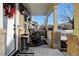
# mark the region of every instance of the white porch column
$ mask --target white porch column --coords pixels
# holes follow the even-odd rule
[[[54,10],[53,18],[54,18],[53,22],[54,26],[53,27],[53,31],[56,32],[58,31],[58,21],[57,23],[58,19],[57,9],[58,5],[56,5],[52,8],[54,8],[53,12]]]
[[[28,20],[28,16],[27,19],[27,34],[28,32],[28,27],[29,23]]]
[[[79,13],[79,4],[77,3],[75,3],[74,6],[74,30],[73,34],[78,36],[79,38],[79,15],[78,17]]]
[[[3,3],[0,3],[0,28],[4,29],[3,28]]]
[[[26,29],[27,29],[26,33],[28,34],[28,41],[27,41],[29,44],[29,19],[28,21],[29,17],[27,17],[27,25]]]
[[[19,36],[18,38],[19,34],[18,36],[19,32],[18,30],[19,20],[19,3],[16,3],[16,17],[15,22],[16,26],[15,24],[16,28],[16,49],[18,49],[18,40]]]
[[[29,17],[27,17],[27,22],[25,22],[26,26],[26,34],[29,34],[29,20],[28,22]]]
[[[48,30],[48,23],[47,25],[48,21],[47,17],[45,17],[45,18],[45,29]]]

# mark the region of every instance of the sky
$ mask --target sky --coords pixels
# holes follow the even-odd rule
[[[32,16],[32,21],[34,21],[38,23],[40,25],[44,25],[45,16]]]
[[[63,21],[64,18],[62,16],[66,14],[67,15],[72,19],[74,14],[74,9],[73,4],[69,3],[70,4],[66,3],[62,3],[64,4],[60,4],[58,7],[58,24],[61,24],[66,21]],[[65,10],[65,14],[64,12]],[[65,18],[65,20],[66,20],[66,19]]]
[[[65,15],[64,11],[65,9],[66,15],[67,15],[72,19],[74,17],[72,17],[74,13],[73,14],[74,10],[73,4],[69,3],[71,4],[65,3],[67,4],[63,3],[63,4],[59,4],[57,11],[58,15],[58,24],[60,24],[64,23],[62,16],[63,15]],[[32,20],[37,22],[39,25],[43,25],[45,21],[45,16],[32,16]],[[53,25],[53,12],[49,15],[48,19],[48,23],[49,25]]]

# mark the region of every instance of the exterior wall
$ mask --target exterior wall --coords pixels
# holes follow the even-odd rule
[[[4,4],[0,3],[0,28],[3,28],[3,5]]]
[[[0,28],[0,56],[4,56],[5,54],[5,31],[4,30]]]
[[[23,29],[24,25],[24,17],[19,11],[19,23],[18,34],[19,38],[18,43],[19,46],[18,47],[20,51],[21,47],[21,39],[20,41],[21,37],[21,34],[24,34],[24,27]]]
[[[21,14],[19,14],[19,24],[20,34],[23,34],[24,32],[24,16]]]
[[[4,4],[0,3],[0,56],[6,55],[5,54],[5,33],[6,33],[4,29],[3,28],[3,5]]]

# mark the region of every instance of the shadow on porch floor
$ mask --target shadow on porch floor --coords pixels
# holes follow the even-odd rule
[[[52,49],[47,47],[49,46],[46,45],[41,45],[43,46],[35,47],[30,47],[28,51],[27,52],[30,53],[34,53],[34,55],[32,54],[27,54],[27,56],[67,56],[69,55],[65,52],[62,52],[57,49]],[[17,56],[26,56],[26,54],[17,54]],[[27,51],[23,50],[23,52],[25,52]]]

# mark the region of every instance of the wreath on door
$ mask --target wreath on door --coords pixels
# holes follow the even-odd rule
[[[3,5],[4,11],[4,15],[10,18],[14,18],[12,17],[16,14],[16,10],[15,3],[4,3]]]

